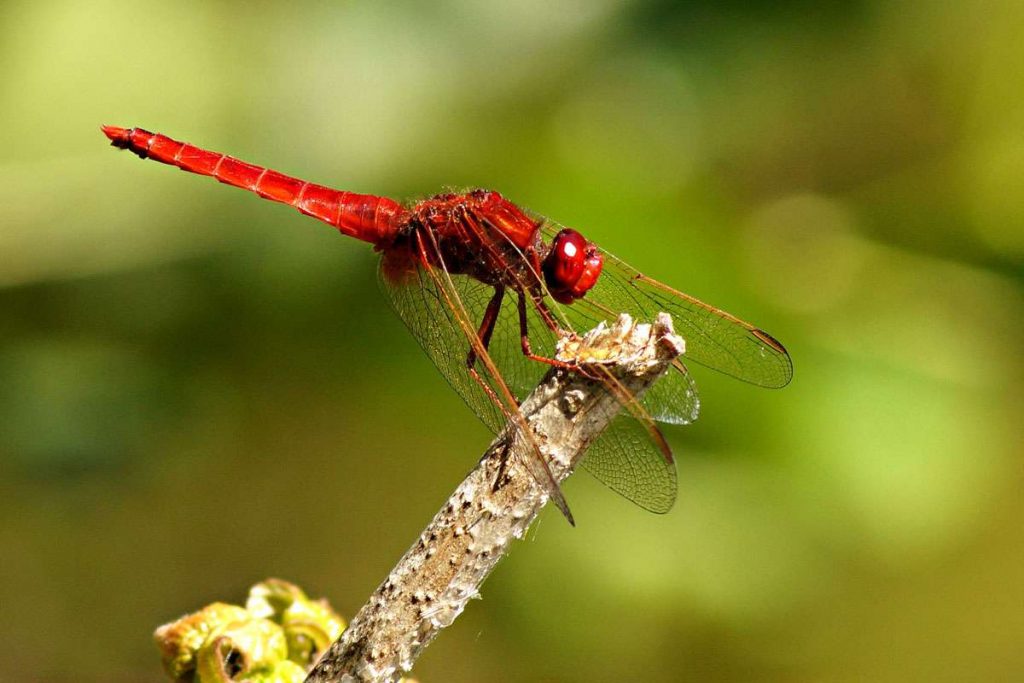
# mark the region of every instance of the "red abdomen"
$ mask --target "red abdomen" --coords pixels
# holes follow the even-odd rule
[[[207,150],[138,128],[127,129],[113,126],[103,126],[102,130],[116,147],[129,150],[142,158],[149,158],[190,172],[213,177],[223,183],[251,191],[264,198],[290,205],[302,212],[332,225],[344,234],[381,246],[391,243],[405,218],[406,211],[400,204],[389,198],[341,191],[297,179],[266,168],[246,163],[227,155]]]

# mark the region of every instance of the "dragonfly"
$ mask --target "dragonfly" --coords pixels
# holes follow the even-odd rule
[[[381,256],[377,277],[389,302],[446,380],[491,431],[499,434],[510,421],[529,434],[518,404],[551,366],[580,372],[582,368],[555,357],[557,340],[626,314],[651,321],[660,312],[669,313],[685,343],[685,359],[757,386],[780,389],[792,380],[792,362],[784,346],[768,333],[728,313],[648,277],[584,237],[579,232],[521,208],[495,191],[482,189],[444,193],[406,204],[387,197],[343,191],[306,181],[139,128],[101,126],[114,147],[237,187],[293,207],[336,228],[340,233],[371,244]],[[607,486],[643,508],[659,514],[671,510],[677,495],[676,467],[672,453],[657,423],[686,424],[696,420],[701,402],[687,365],[677,359],[666,375],[639,398],[631,395],[609,374],[599,377],[615,395],[623,410],[589,448],[581,464]],[[573,516],[539,449],[533,444],[534,455],[526,458],[526,467],[572,524]]]

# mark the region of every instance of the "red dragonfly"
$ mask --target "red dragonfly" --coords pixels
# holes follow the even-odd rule
[[[382,255],[379,272],[383,291],[430,359],[481,420],[496,434],[511,419],[521,421],[517,403],[535,386],[548,365],[565,366],[553,357],[556,340],[627,312],[637,319],[652,321],[658,312],[669,312],[686,344],[684,357],[744,381],[764,387],[782,387],[792,379],[792,363],[784,347],[769,334],[725,312],[653,280],[586,240],[580,233],[523,210],[492,190],[440,194],[408,206],[385,197],[334,190],[140,129],[103,126],[113,146],[256,193],[263,198],[285,203],[338,229],[341,233],[371,243]],[[612,489],[646,509],[663,514],[671,508],[676,496],[676,474],[671,452],[654,421],[685,425],[698,417],[699,398],[687,368],[677,360],[672,371],[639,399],[617,396],[626,409],[590,448],[582,465]],[[538,451],[528,468],[572,523],[565,499]],[[609,389],[619,392],[609,375]]]

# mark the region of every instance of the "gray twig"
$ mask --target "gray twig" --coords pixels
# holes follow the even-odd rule
[[[509,547],[511,539],[521,538],[548,498],[545,488],[531,476],[521,460],[533,451],[529,442],[515,427],[508,427],[498,438],[363,607],[341,637],[325,653],[306,679],[306,683],[338,683],[344,681],[392,681],[411,669],[417,657],[441,629],[451,624],[464,608],[468,600],[478,595],[480,585]],[[620,402],[601,384],[577,372],[551,369],[520,408],[557,482],[570,475],[588,446],[620,411]],[[584,368],[601,364],[630,394],[641,395],[684,350],[683,340],[674,334],[670,317],[661,313],[654,325],[636,323],[624,315],[612,326],[600,325],[583,336],[563,339],[559,344],[558,357],[576,362]],[[502,446],[508,441],[510,458]]]

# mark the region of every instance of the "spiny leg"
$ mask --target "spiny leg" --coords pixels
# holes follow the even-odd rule
[[[531,360],[543,363],[557,368],[575,371],[581,371],[577,363],[568,362],[540,355],[533,353],[529,337],[529,332],[525,294],[520,291],[517,304],[520,332],[521,349],[524,356]],[[557,334],[564,334],[556,325],[551,330]],[[543,301],[535,301],[539,309],[544,306]]]
[[[495,291],[485,310],[477,335],[481,342],[484,349],[488,348],[493,333],[503,300],[505,289],[504,285],[499,284],[495,286]],[[466,362],[469,370],[474,371],[477,355],[476,349],[471,346]]]
[[[531,291],[531,298],[534,305],[546,326],[557,335],[561,335],[564,332],[555,319],[552,313],[545,302],[542,294]],[[523,294],[521,291],[521,305],[523,302]]]
[[[481,343],[482,347],[486,352],[489,345],[491,337],[495,328],[498,315],[503,301],[504,291],[504,285],[495,286],[495,292],[485,310],[481,323],[477,332],[477,336]],[[494,390],[484,379],[475,368],[478,355],[477,348],[471,345],[470,350],[467,355],[466,362],[468,373],[481,387],[491,400],[501,406],[499,397]]]

